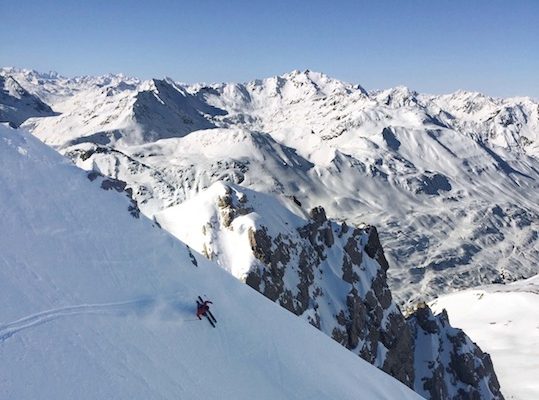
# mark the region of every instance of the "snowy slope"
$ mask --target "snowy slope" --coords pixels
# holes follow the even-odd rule
[[[314,329],[256,293],[204,258],[190,253],[187,247],[143,217],[135,218],[128,210],[131,204],[125,196],[101,189],[98,177],[91,182],[85,174],[28,134],[0,126],[0,190],[1,229],[5,234],[0,242],[0,356],[5,362],[0,363],[0,397],[22,399],[169,398],[256,399],[294,398],[375,399],[414,399],[419,397],[401,384],[342,348]],[[218,320],[218,329],[194,318],[194,300],[198,294],[208,295],[214,302],[213,310]]]
[[[537,276],[527,280],[505,285],[493,285],[447,295],[434,300],[431,305],[434,311],[439,312],[446,308],[453,324],[463,328],[476,343],[489,352],[496,367],[497,375],[506,399],[531,400],[539,398],[539,384],[536,379],[539,368],[539,280]]]

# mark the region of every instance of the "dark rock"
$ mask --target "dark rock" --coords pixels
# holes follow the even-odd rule
[[[423,349],[420,355],[423,365],[419,365],[419,370],[425,372],[416,379],[417,384],[414,389],[420,394],[430,399],[450,400],[471,399],[503,399],[500,388],[490,357],[481,350],[462,330],[451,327],[446,311],[435,316],[427,305],[421,304],[408,318],[407,323],[412,333],[414,341],[414,347]],[[425,353],[426,348],[430,353]]]
[[[378,233],[376,227],[370,226],[368,229],[368,241],[365,247],[365,251],[369,256],[377,261],[383,269],[384,271],[388,271],[389,265],[385,256],[384,251],[380,242]]]
[[[195,267],[198,267],[198,263],[189,246],[186,246],[190,259],[192,263]]]
[[[101,188],[105,190],[115,190],[118,192],[122,192],[125,190],[127,183],[122,181],[110,178],[106,178],[105,180],[104,178],[101,184]]]
[[[359,276],[354,270],[353,266],[360,266],[362,262],[362,252],[360,249],[358,241],[356,236],[352,235],[348,240],[343,248],[344,252],[343,257],[342,279],[347,282],[352,284],[359,281]]]
[[[347,233],[349,228],[345,221],[344,220],[341,224],[340,230],[338,236],[340,238],[345,234]]]
[[[401,145],[401,142],[397,139],[391,128],[385,127],[382,131],[382,135],[384,140],[389,148],[395,151],[399,151],[398,150]]]
[[[380,270],[377,274],[375,278],[372,282],[372,288],[377,299],[382,308],[385,309],[389,308],[392,303],[392,296],[390,291],[387,285],[387,279],[384,271]]]
[[[386,329],[381,332],[380,340],[389,351],[382,368],[386,372],[400,381],[407,384],[411,388],[413,385],[415,373],[414,370],[414,355],[412,350],[413,346],[412,334],[403,317],[400,313],[390,314],[388,325]]]
[[[257,230],[249,229],[248,231],[248,235],[251,248],[255,257],[263,263],[266,264],[270,264],[272,255],[271,250],[272,244],[271,237],[268,236],[266,229],[261,229]]]
[[[311,218],[311,219],[320,224],[324,223],[327,219],[325,211],[323,207],[319,206],[312,208],[309,214]]]
[[[125,193],[130,201],[130,205],[128,207],[128,212],[134,217],[138,219],[140,216],[140,210],[137,201],[134,199],[132,189],[127,187],[127,183],[123,181],[105,176],[95,171],[87,172],[87,177],[92,182],[99,178],[101,181],[100,187],[104,190],[114,190],[120,193]]]
[[[448,192],[452,190],[452,186],[448,178],[444,175],[440,173],[434,173],[429,171],[425,171],[425,172],[418,176],[407,179],[407,184],[412,191],[417,194],[422,193],[429,195],[439,195],[443,192]]]

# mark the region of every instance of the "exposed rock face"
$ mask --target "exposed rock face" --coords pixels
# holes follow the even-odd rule
[[[272,237],[264,226],[249,232],[249,241],[254,255],[259,262],[248,274],[246,283],[329,335],[344,346],[411,387],[414,379],[411,335],[403,316],[393,300],[386,282],[386,270],[388,265],[375,227],[350,228],[345,224],[327,220],[323,207],[316,207],[310,211],[310,220],[296,231]]]
[[[490,356],[482,351],[462,330],[451,327],[446,311],[435,316],[427,305],[422,305],[409,316],[407,322],[414,338],[415,368],[416,372],[414,390],[425,397],[433,400],[452,399],[503,399]]]

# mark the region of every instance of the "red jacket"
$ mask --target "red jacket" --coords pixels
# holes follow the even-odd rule
[[[202,303],[203,304],[198,304],[196,315],[200,320],[200,317],[205,315],[205,314],[209,309],[209,305],[207,304],[214,304],[210,301],[207,300]]]

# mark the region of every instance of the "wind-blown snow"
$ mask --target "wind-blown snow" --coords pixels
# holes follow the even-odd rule
[[[539,384],[536,377],[539,367],[539,276],[524,281],[505,285],[494,285],[447,295],[439,298],[432,302],[431,307],[438,312],[444,309],[448,311],[452,324],[460,327],[484,350],[490,354],[495,367],[502,391],[507,399],[524,400],[531,400],[539,398]]]
[[[203,257],[190,254],[186,246],[145,218],[136,219],[128,211],[129,201],[125,196],[103,190],[84,173],[27,133],[0,126],[0,228],[4,234],[0,244],[0,362],[0,398],[27,399],[94,399],[98,398],[139,399],[203,398],[208,399],[288,399],[321,398],[344,399],[414,399],[419,397],[403,385],[339,346],[324,335],[239,282]],[[194,300],[199,293],[215,301],[212,309],[219,321],[216,329],[194,317]]]

